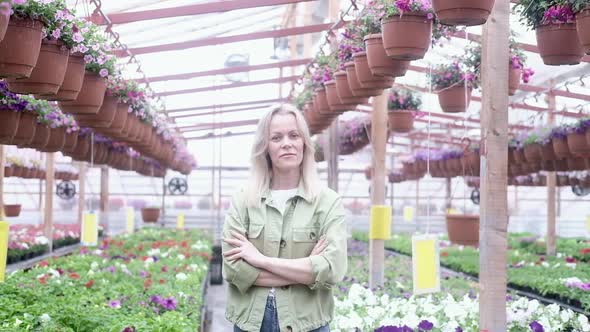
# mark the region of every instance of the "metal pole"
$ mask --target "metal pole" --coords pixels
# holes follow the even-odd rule
[[[546,247],[547,255],[552,256],[556,255],[556,172],[547,172],[547,224]],[[555,118],[554,112],[556,108],[556,96],[551,92],[548,96],[548,125],[551,126],[554,124]]]

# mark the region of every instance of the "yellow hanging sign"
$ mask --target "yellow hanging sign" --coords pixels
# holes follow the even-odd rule
[[[96,213],[90,212],[86,212],[88,213],[84,213],[82,227],[82,232],[81,244],[84,246],[96,246],[98,241],[98,220]]]
[[[132,234],[134,232],[135,226],[135,215],[134,210],[132,207],[128,207],[126,213],[126,231],[128,234]]]
[[[410,206],[405,206],[404,209],[404,221],[407,222],[412,222],[414,219],[414,208]]]
[[[385,206],[377,205],[371,207],[370,220],[370,230],[369,235],[370,239],[379,240],[387,240],[391,238],[392,211],[392,208],[389,206]]]
[[[184,229],[185,219],[185,218],[184,214],[179,214],[177,217],[177,229]]]
[[[590,216],[587,216],[586,223],[586,228],[589,233],[590,231]]]
[[[413,290],[415,295],[439,292],[440,290],[440,267],[439,246],[438,239],[433,235],[416,235],[412,237],[412,251],[413,273]]]
[[[447,210],[447,214],[451,215],[458,214],[458,211],[456,209],[452,208],[448,208]]]
[[[5,282],[5,275],[7,259],[8,240],[9,230],[9,226],[8,222],[0,221],[0,282]]]

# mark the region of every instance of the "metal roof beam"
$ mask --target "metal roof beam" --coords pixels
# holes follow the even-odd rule
[[[218,1],[189,5],[175,7],[150,10],[107,14],[112,24],[122,24],[148,20],[153,20],[166,18],[198,15],[216,13],[222,13],[235,10],[263,7],[313,1],[315,0],[228,0],[224,1]],[[106,22],[98,22],[102,25],[106,25]]]
[[[251,110],[258,110],[267,108],[271,105],[263,105],[259,106],[254,106],[229,110],[217,111],[212,111],[210,112],[186,114],[174,116],[170,116],[170,118],[178,119],[181,118],[190,118],[202,116],[213,115],[219,115],[229,113],[246,111]]]
[[[175,51],[214,45],[226,44],[259,39],[284,37],[312,33],[318,33],[329,29],[335,24],[331,23],[320,24],[297,27],[274,30],[263,31],[237,35],[216,37],[192,40],[183,42],[173,43],[134,48],[129,48],[129,51],[134,55],[171,51]],[[127,57],[128,53],[118,49],[115,54],[120,57]],[[347,22],[340,21],[336,28],[340,27]]]
[[[213,109],[221,109],[229,107],[245,106],[248,105],[264,104],[283,103],[289,101],[283,97],[279,99],[272,99],[252,101],[227,104],[215,104],[204,106],[193,107],[168,110],[168,113],[176,113],[180,112],[200,110]]]
[[[241,82],[223,85],[202,87],[201,88],[187,89],[172,91],[157,93],[154,94],[154,96],[159,97],[175,95],[184,94],[189,94],[201,92],[220,90],[236,88],[267,84],[280,84],[295,81],[300,78],[298,76],[291,76],[279,78],[247,82]]]

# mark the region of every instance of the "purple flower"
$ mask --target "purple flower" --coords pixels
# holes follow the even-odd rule
[[[100,70],[99,73],[99,74],[101,77],[105,77],[109,75],[109,73],[107,69],[104,68]]]
[[[175,298],[172,296],[163,301],[161,304],[166,310],[175,310],[177,306],[177,302]]]
[[[463,332],[463,329],[461,327],[457,327],[455,330],[455,332]]]
[[[117,309],[121,307],[121,302],[118,300],[113,300],[109,302],[109,307]]]
[[[530,323],[529,326],[533,332],[544,332],[544,328],[543,327],[539,322],[535,321],[534,321]]]
[[[143,271],[140,271],[139,275],[143,278],[147,277],[148,276],[148,272],[141,270]]]
[[[135,328],[136,327],[130,326],[126,327],[121,331],[124,332],[134,332],[136,331]]]
[[[114,266],[108,266],[110,267],[106,268],[107,271],[111,273],[115,273],[116,271],[116,267]]]
[[[419,324],[418,327],[420,330],[421,331],[428,331],[432,330],[434,326],[433,323],[430,322],[426,320],[422,320]]]

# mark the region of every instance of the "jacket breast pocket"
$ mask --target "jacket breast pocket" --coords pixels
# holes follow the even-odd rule
[[[311,253],[315,245],[318,241],[320,236],[319,231],[319,227],[299,227],[297,228],[293,228],[292,232],[293,240],[293,248],[292,252],[293,258],[299,258],[308,257]]]
[[[250,242],[261,252],[264,252],[264,234],[263,229],[264,231],[264,224],[260,224],[250,223],[248,230],[247,237]]]

